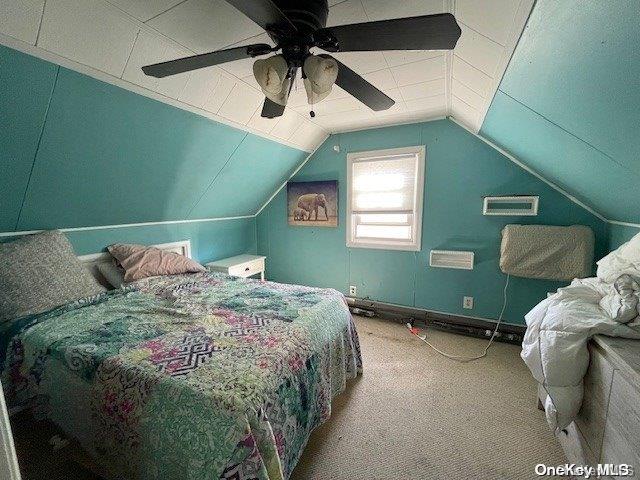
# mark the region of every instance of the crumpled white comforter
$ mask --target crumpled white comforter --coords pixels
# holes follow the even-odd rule
[[[545,409],[548,422],[553,429],[563,429],[573,421],[581,407],[583,394],[583,379],[589,364],[588,339],[597,334],[640,339],[640,233],[630,241],[598,262],[598,278],[574,279],[570,286],[561,289],[541,302],[526,315],[527,330],[523,342],[521,355],[534,377],[544,388],[547,393]]]

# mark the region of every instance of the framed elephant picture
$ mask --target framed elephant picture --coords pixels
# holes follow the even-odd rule
[[[287,182],[287,213],[289,225],[302,226],[338,227],[338,184],[337,180],[331,180],[329,181],[293,182]]]

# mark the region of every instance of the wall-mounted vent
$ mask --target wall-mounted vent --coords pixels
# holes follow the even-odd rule
[[[466,251],[456,251],[434,250],[430,250],[430,261],[429,263],[431,267],[445,268],[462,269],[472,270],[474,265],[474,252]]]
[[[538,196],[490,196],[484,197],[483,210],[483,215],[519,216],[533,216],[537,215],[539,198]]]

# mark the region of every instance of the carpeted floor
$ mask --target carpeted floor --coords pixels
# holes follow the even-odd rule
[[[520,358],[518,346],[495,343],[487,358],[468,364],[461,364],[439,356],[410,334],[403,325],[382,320],[356,317],[362,347],[364,375],[350,384],[346,392],[337,397],[331,420],[315,431],[293,475],[292,480],[355,480],[524,479],[536,478],[533,469],[538,462],[553,465],[565,463],[565,458],[545,422],[543,413],[536,408],[536,390],[534,382]],[[94,480],[99,479],[50,447],[47,442],[54,432],[41,425],[33,425],[17,416],[14,420],[14,432],[24,480]],[[487,341],[438,331],[428,331],[429,339],[450,352],[473,355],[482,349]]]
[[[426,479],[431,480],[472,479],[535,479],[534,466],[539,463],[554,465],[566,463],[566,459],[546,423],[543,413],[536,408],[536,386],[527,368],[519,357],[520,347],[496,342],[489,351],[488,357],[472,363],[461,364],[442,357],[411,335],[403,325],[381,320],[356,317],[356,321],[361,342],[364,368],[363,376],[351,384],[345,393],[338,397],[330,420],[315,431],[293,475],[294,480]],[[466,355],[480,353],[487,340],[428,330],[429,340],[446,351]]]

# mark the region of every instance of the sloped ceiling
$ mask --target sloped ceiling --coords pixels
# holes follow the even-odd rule
[[[431,119],[447,115],[482,134],[610,220],[640,223],[640,211],[635,200],[640,172],[640,79],[640,52],[634,39],[640,38],[637,0],[621,0],[614,5],[598,0],[538,0],[532,12],[534,0],[343,0],[330,0],[329,25],[452,11],[463,29],[462,36],[454,52],[410,51],[337,54],[340,59],[398,101],[390,111],[373,113],[336,87],[328,99],[316,107],[317,117],[309,118],[303,88],[294,90],[284,117],[273,121],[259,117],[263,97],[251,75],[251,59],[160,80],[142,75],[141,65],[239,44],[270,41],[258,27],[222,0],[3,0],[0,4],[0,42],[134,91],[281,143],[311,152],[329,133]],[[13,175],[38,180],[39,171],[30,167],[51,90],[55,65],[44,68],[23,64],[24,75],[32,77],[31,105],[6,103],[7,119],[16,117],[11,108],[28,117],[34,131],[21,130],[22,140],[2,148],[15,162]],[[245,179],[238,157],[253,158],[260,140],[251,136],[234,143],[233,161],[206,180],[221,191]],[[235,209],[212,202],[210,189],[199,192],[207,209],[188,202],[162,212],[164,218],[194,218],[254,211],[253,199],[244,198],[245,207]],[[27,196],[25,205],[2,205],[0,224],[13,225],[19,210],[38,200]],[[250,174],[278,175],[293,166],[299,154],[294,152],[284,166],[262,164]],[[0,178],[4,198],[23,198],[24,184]],[[73,78],[70,71],[64,70],[61,80]],[[276,143],[265,140],[266,149],[271,151]]]
[[[3,0],[0,4],[0,33],[36,48],[28,53],[46,52],[106,74],[121,86],[133,85],[155,94],[157,98],[310,152],[331,132],[424,120],[451,115],[474,130],[478,130],[535,0],[404,0],[400,2],[384,0],[330,0],[329,25],[352,23],[453,11],[461,25],[463,34],[454,52],[426,51],[365,52],[338,54],[338,58],[396,100],[396,105],[385,112],[373,112],[337,87],[327,99],[315,107],[316,117],[310,118],[304,90],[299,81],[283,117],[269,120],[259,117],[263,97],[251,73],[252,59],[244,60],[163,79],[148,78],[139,70],[142,65],[246,43],[271,42],[262,30],[223,0],[11,0]]]
[[[640,51],[637,44],[640,37],[639,9],[637,0],[621,0],[613,4],[596,0],[538,0],[482,127],[481,133],[563,188],[610,220],[640,223],[638,188],[640,181]]]
[[[5,47],[0,46],[0,207],[0,232],[24,231],[56,228],[87,227],[136,223],[253,216],[265,201],[307,156],[306,152],[150,99],[110,84]]]
[[[234,63],[225,70],[215,67],[162,79],[145,76],[140,69],[142,65],[218,49],[260,34],[260,28],[222,0],[45,0],[1,0],[0,5],[0,33],[6,36],[2,43],[15,48],[34,46],[25,51],[117,85],[234,126],[307,151],[312,150],[328,135],[321,127],[310,122],[293,110],[280,119],[265,123],[260,117],[260,107],[264,98],[257,88],[242,79],[250,66]]]

